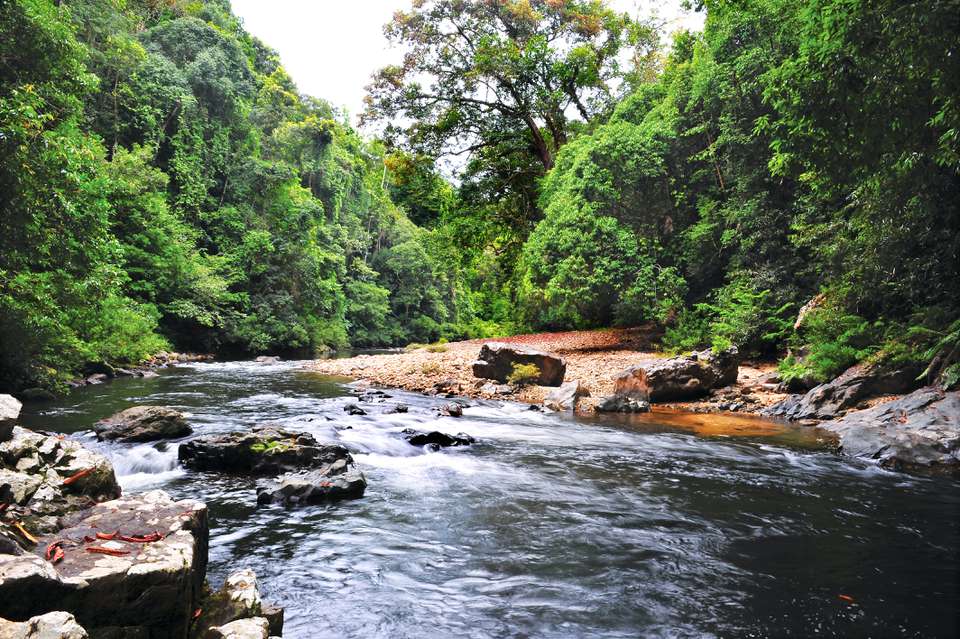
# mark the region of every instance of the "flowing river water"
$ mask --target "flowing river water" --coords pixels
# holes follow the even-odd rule
[[[178,497],[204,499],[211,509],[210,580],[216,587],[231,570],[249,567],[257,572],[265,598],[286,607],[286,637],[428,638],[433,637],[957,637],[960,608],[960,483],[896,474],[830,454],[806,431],[745,420],[733,429],[715,429],[710,415],[686,419],[667,415],[583,419],[537,412],[518,404],[471,401],[462,418],[438,417],[433,408],[448,400],[400,392],[380,404],[365,405],[368,416],[346,416],[341,407],[351,399],[347,383],[302,371],[303,362],[192,364],[162,371],[157,378],[127,379],[79,390],[60,402],[28,406],[23,419],[29,427],[70,433],[111,457],[125,492],[161,488]],[[363,499],[304,509],[257,507],[252,479],[188,472],[176,465],[176,445],[99,445],[87,431],[95,420],[135,404],[165,404],[188,412],[197,435],[225,432],[272,420],[348,447],[370,483]],[[479,439],[473,446],[426,453],[397,437],[404,427],[467,433]],[[397,401],[411,406],[408,414],[382,414]]]

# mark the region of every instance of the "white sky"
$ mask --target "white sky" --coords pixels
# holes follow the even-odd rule
[[[362,108],[363,91],[374,71],[398,59],[399,51],[389,48],[381,29],[396,11],[410,8],[411,0],[232,0],[234,12],[242,18],[246,29],[279,52],[283,64],[302,92],[325,100],[348,111],[354,123]],[[655,13],[660,20],[667,22],[668,32],[680,27],[699,29],[703,24],[704,14],[683,12],[679,0],[609,0],[612,7],[643,18]]]

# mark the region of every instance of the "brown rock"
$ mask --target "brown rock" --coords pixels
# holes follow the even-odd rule
[[[738,373],[738,360],[736,348],[717,353],[710,350],[694,353],[688,356],[676,357],[629,368],[615,378],[614,397],[619,396],[654,402],[687,400],[706,395],[710,390],[730,385],[736,381]]]
[[[566,363],[563,358],[544,352],[513,344],[491,342],[483,345],[477,361],[473,363],[472,369],[475,376],[505,382],[513,371],[513,366],[517,364],[526,365],[534,365],[539,369],[540,374],[535,383],[544,386],[560,386],[563,382],[566,370]]]

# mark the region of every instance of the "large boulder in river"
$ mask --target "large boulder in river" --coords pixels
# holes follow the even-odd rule
[[[513,371],[514,365],[535,365],[539,371],[539,377],[534,381],[537,385],[548,386],[560,386],[563,382],[566,370],[566,363],[564,359],[558,356],[518,345],[495,342],[489,342],[482,346],[478,359],[473,363],[472,368],[475,377],[493,379],[502,382],[506,382]]]
[[[94,430],[99,440],[111,440],[123,442],[145,442],[183,437],[193,433],[192,429],[188,424],[183,413],[170,408],[159,406],[136,406],[122,411],[108,418],[98,421],[94,426]]]
[[[818,385],[803,395],[789,398],[764,411],[767,415],[784,417],[788,419],[833,419],[868,398],[890,394],[899,394],[909,392],[919,386],[917,379],[921,371],[918,366],[907,366],[893,367],[877,364],[862,364],[853,366],[832,381]]]
[[[82,446],[79,442],[59,436],[40,433],[15,426],[8,441],[0,443],[0,503],[8,504],[7,515],[24,521],[28,530],[36,534],[57,530],[59,517],[97,502],[114,499],[121,493],[111,464],[105,457]],[[0,548],[5,546],[0,539]]]
[[[0,554],[0,617],[20,622],[56,609],[68,612],[94,637],[148,637],[152,639],[181,639],[186,636],[203,587],[207,560],[208,540],[207,510],[204,504],[191,500],[175,501],[162,491],[155,491],[99,504],[64,518],[62,529],[40,538],[31,553],[18,556]]]
[[[736,347],[717,352],[710,349],[684,356],[658,360],[629,368],[614,378],[614,397],[624,397],[654,402],[691,400],[707,394],[711,390],[735,383],[738,375],[738,355]]]
[[[939,472],[960,476],[960,391],[947,392],[935,387],[925,387],[898,399],[880,404],[869,409],[851,412],[839,419],[820,423],[820,427],[833,432],[839,436],[841,452],[848,455],[876,460],[885,467],[897,470]]]
[[[88,639],[88,633],[76,621],[73,615],[62,611],[56,611],[33,617],[25,621],[17,622],[0,619],[0,639]]]
[[[10,438],[13,429],[19,416],[22,406],[20,401],[8,394],[0,394],[0,442],[6,441]]]
[[[279,474],[296,470],[324,468],[340,459],[353,463],[347,449],[338,444],[321,444],[309,433],[289,431],[273,425],[259,425],[249,430],[196,438],[180,445],[178,455],[180,462],[191,469],[260,475]]]

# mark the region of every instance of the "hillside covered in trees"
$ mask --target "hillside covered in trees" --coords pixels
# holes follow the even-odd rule
[[[617,13],[601,2],[570,0],[424,0],[394,17],[385,32],[406,54],[399,65],[383,67],[371,80],[363,136],[321,98],[301,95],[274,51],[247,33],[225,0],[5,0],[0,12],[0,388],[58,384],[90,362],[132,363],[166,347],[243,354],[278,352],[308,354],[351,346],[397,345],[536,330],[660,324],[665,350],[734,345],[749,354],[780,358],[783,379],[810,383],[867,358],[909,359],[949,387],[960,375],[960,3],[842,0],[706,2],[703,33],[677,32],[668,43],[655,25]],[[437,160],[455,157],[456,175],[439,171]]]

